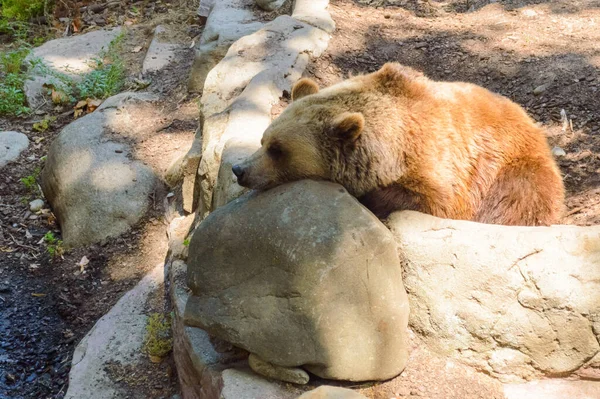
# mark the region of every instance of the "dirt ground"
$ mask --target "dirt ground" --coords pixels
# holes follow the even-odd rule
[[[60,237],[59,225],[49,210],[36,215],[29,211],[29,201],[42,197],[38,189],[29,190],[19,181],[44,165],[41,159],[60,130],[74,118],[68,109],[44,107],[26,119],[0,119],[0,130],[14,130],[27,134],[31,143],[16,163],[9,164],[0,175],[0,399],[43,398],[62,398],[66,392],[73,349],[98,319],[108,311],[122,295],[134,286],[146,272],[165,259],[167,249],[166,222],[163,218],[166,187],[159,187],[153,195],[151,211],[134,230],[103,245],[96,245],[67,252],[62,258],[52,259],[40,239],[50,230]],[[148,115],[147,135],[135,138],[138,154],[159,174],[164,173],[176,152],[188,150],[198,123],[198,97],[187,95],[186,80],[194,52],[187,48],[203,28],[195,24],[193,1],[104,1],[88,2],[88,6],[109,6],[82,14],[82,33],[103,26],[122,24],[128,29],[123,54],[128,67],[128,79],[142,78],[152,84],[146,89],[169,100],[159,104],[160,114]],[[122,387],[135,390],[132,398],[166,398],[177,392],[175,370],[167,360],[159,365],[146,361],[133,372],[118,364],[106,366],[109,374],[121,377]],[[175,29],[176,39],[187,45],[178,55],[179,62],[156,74],[140,77],[141,62],[152,37],[151,33],[157,24],[180,27]],[[33,123],[42,119],[47,115],[57,117],[48,130],[41,133],[33,130]],[[148,312],[162,311],[163,300],[148,305]],[[61,37],[64,31],[64,26],[53,30],[55,37]],[[80,264],[84,256],[90,262],[82,268]],[[145,110],[140,109],[140,118]]]
[[[307,73],[325,87],[352,74],[375,71],[386,61],[398,61],[424,71],[432,79],[470,81],[504,95],[524,106],[533,117],[547,128],[551,145],[561,147],[567,154],[558,158],[568,192],[565,224],[596,225],[600,220],[600,64],[600,1],[507,1],[331,0],[330,10],[338,27],[325,54],[310,65]],[[27,134],[33,144],[17,162],[4,169],[0,177],[0,398],[62,398],[66,390],[72,350],[94,323],[166,253],[163,203],[157,193],[150,215],[135,230],[102,246],[98,245],[69,252],[61,259],[51,260],[40,240],[48,230],[60,232],[51,213],[32,214],[26,202],[40,196],[25,189],[18,179],[32,174],[61,128],[73,119],[60,110],[45,110],[59,117],[44,134],[33,131],[32,124],[45,116],[36,114],[25,120],[0,119],[0,130],[16,130]],[[461,369],[447,371],[448,364],[417,349],[405,374],[392,381],[360,389],[370,398],[407,398],[454,399],[499,397],[499,386],[484,376],[473,375]],[[175,139],[175,146],[187,146],[197,125],[197,98],[186,95],[185,81],[191,60],[191,50],[181,54],[181,62],[155,77],[148,90],[165,95],[172,100],[164,104],[162,122],[139,145],[144,157],[154,160],[151,166],[163,172],[167,161],[161,142]],[[193,10],[189,2],[165,1],[96,1],[91,4],[114,4],[97,12],[88,11],[82,15],[83,30],[115,24],[133,25],[127,48],[149,45],[149,34],[157,23],[186,26],[179,34],[191,42],[202,31],[189,13],[174,14],[169,11],[177,7]],[[136,381],[123,381],[136,387],[144,398],[168,397],[176,391],[171,364],[147,364]],[[129,52],[130,77],[139,77],[139,54]],[[108,371],[116,375],[130,374],[121,365],[109,365]],[[82,274],[79,264],[84,255],[89,261]],[[275,116],[287,101],[273,110]]]

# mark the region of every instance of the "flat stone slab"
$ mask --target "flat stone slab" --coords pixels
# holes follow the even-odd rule
[[[328,386],[322,386],[318,388],[301,395],[298,399],[367,399],[366,397],[352,390],[338,387]]]
[[[147,319],[145,314],[146,302],[150,294],[160,287],[164,279],[164,264],[159,264],[131,290],[123,296],[111,310],[99,320],[77,346],[73,355],[72,366],[69,377],[69,388],[64,399],[113,399],[122,397],[118,386],[104,370],[107,363],[117,362],[123,365],[134,365],[142,359],[142,349]]]
[[[439,353],[451,355],[470,365],[507,383],[538,379],[545,376],[568,375],[588,367],[590,360],[600,353],[600,226],[575,226],[525,227],[491,225],[438,218],[416,212],[394,212],[386,222],[396,238],[400,258],[403,264],[403,275],[411,306],[410,324],[429,346]]]
[[[24,89],[30,108],[36,108],[44,104],[43,94],[44,90],[43,85],[47,83],[60,85],[60,80],[53,74],[62,74],[76,80],[83,74],[93,70],[93,59],[99,57],[103,50],[107,49],[112,41],[118,37],[122,31],[120,27],[110,29],[104,29],[90,32],[85,34],[52,40],[32,50],[25,62],[41,62],[44,67],[37,66],[31,71],[32,79],[26,81]]]
[[[212,2],[203,0],[200,5],[200,15],[204,15],[210,10],[202,35],[196,49],[196,55],[190,76],[188,88],[191,92],[202,92],[207,75],[223,58],[233,42],[260,29],[264,24],[253,9],[255,0],[233,0]]]
[[[504,392],[506,399],[596,399],[600,398],[600,381],[574,381],[559,379],[554,380],[550,379],[546,380],[535,381],[523,384],[508,384],[504,385]]]
[[[153,40],[152,40],[145,57],[142,68],[142,73],[146,74],[147,73],[159,71],[169,65],[175,59],[177,50],[181,48],[180,45],[161,41],[161,35],[166,34],[166,29],[162,26],[158,25],[155,29]]]
[[[29,141],[26,135],[18,132],[10,131],[2,131],[0,134],[0,168],[2,168],[11,162],[15,161],[25,149],[27,149],[29,145]]]

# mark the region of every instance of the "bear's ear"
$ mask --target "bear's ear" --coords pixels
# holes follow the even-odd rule
[[[295,101],[301,98],[309,95],[318,93],[319,89],[318,85],[312,80],[308,78],[302,78],[293,86],[292,91],[292,101]]]
[[[333,134],[338,138],[342,140],[346,143],[353,143],[359,138],[364,128],[365,121],[363,114],[356,112],[353,113],[349,112],[345,112],[333,120]]]
[[[413,86],[411,83],[424,76],[422,73],[411,68],[397,63],[386,63],[381,69],[374,74],[378,83],[385,89],[392,92],[399,91],[408,91],[409,87]]]

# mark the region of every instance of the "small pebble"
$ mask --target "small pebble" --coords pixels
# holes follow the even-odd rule
[[[38,199],[34,200],[29,203],[29,210],[32,212],[37,212],[41,210],[44,206],[44,200]]]
[[[552,148],[552,153],[555,157],[559,157],[566,156],[566,152],[560,147],[556,146]]]
[[[538,96],[545,92],[550,86],[549,82],[545,84],[541,85],[534,88],[533,93],[534,95]]]

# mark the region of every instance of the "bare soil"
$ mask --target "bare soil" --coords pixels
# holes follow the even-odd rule
[[[0,130],[16,130],[28,135],[31,145],[16,162],[5,167],[0,174],[0,399],[43,398],[62,398],[66,393],[73,349],[98,319],[104,314],[155,265],[164,261],[167,251],[166,222],[163,218],[166,187],[160,185],[150,198],[151,208],[144,220],[132,231],[106,243],[70,251],[58,258],[51,258],[41,238],[50,230],[60,239],[60,229],[49,209],[35,214],[29,211],[29,201],[42,197],[39,189],[28,190],[19,180],[35,173],[35,169],[44,167],[42,158],[62,128],[74,119],[68,107],[59,108],[45,107],[26,119],[0,119]],[[151,83],[145,90],[161,95],[163,99],[153,110],[141,108],[138,116],[148,132],[141,137],[125,138],[134,142],[138,157],[146,161],[159,175],[163,175],[172,160],[189,149],[198,123],[197,97],[187,95],[186,81],[194,54],[188,47],[203,28],[195,23],[193,1],[167,1],[89,1],[87,6],[106,6],[97,13],[86,11],[81,14],[81,33],[105,26],[123,25],[128,28],[123,52],[128,68],[128,81],[140,78]],[[175,369],[168,360],[160,364],[145,361],[135,366],[135,371],[119,364],[107,365],[107,372],[114,376],[130,398],[167,398],[177,392]],[[157,73],[141,76],[141,62],[152,38],[151,34],[158,23],[168,27],[174,40],[185,45],[178,55],[178,62]],[[47,115],[57,117],[48,130],[36,133],[32,124],[42,119]],[[163,298],[148,304],[148,313],[165,311]],[[56,37],[61,37],[70,21],[49,30]],[[84,256],[90,261],[83,267],[79,264]]]

